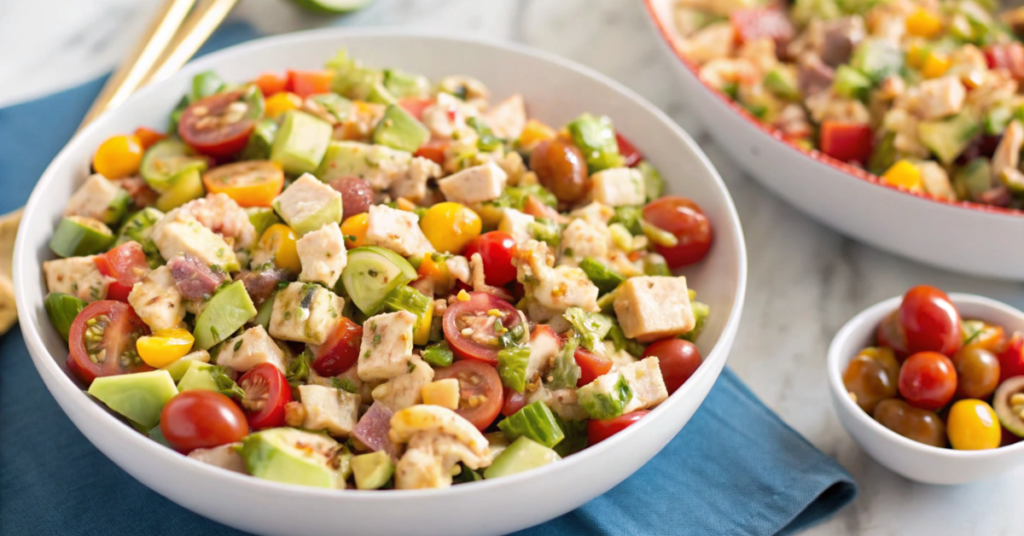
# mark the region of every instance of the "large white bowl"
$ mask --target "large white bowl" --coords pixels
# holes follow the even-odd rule
[[[742,233],[733,204],[720,177],[690,137],[655,108],[624,87],[592,71],[553,56],[517,46],[390,30],[330,30],[264,39],[212,54],[192,63],[168,81],[146,89],[114,112],[108,113],[77,135],[47,169],[29,200],[16,244],[14,276],[22,331],[35,365],[49,390],[73,422],[97,448],[140,482],[184,507],[228,525],[256,533],[289,535],[356,534],[502,534],[537,524],[574,509],[622,481],[654,456],[690,419],[717,379],[734,339],[744,299],[747,266]],[[698,345],[706,360],[693,377],[665,403],[626,432],[561,462],[524,474],[440,490],[376,492],[334,491],[280,484],[235,474],[183,457],[136,432],[85,395],[64,367],[68,348],[48,320],[42,302],[45,292],[40,263],[52,257],[46,245],[72,191],[86,178],[91,153],[109,135],[131,131],[141,124],[164,130],[169,113],[195,73],[213,68],[228,81],[246,81],[267,70],[279,72],[287,68],[318,68],[342,46],[369,65],[398,67],[436,78],[448,74],[468,74],[484,80],[497,98],[522,92],[532,115],[558,126],[586,111],[610,115],[619,129],[640,147],[666,178],[669,191],[686,195],[699,202],[715,226],[715,242],[708,258],[685,272],[702,301],[709,303],[713,314]]]
[[[694,65],[683,56],[671,9],[677,0],[644,0],[652,23],[664,42],[684,91],[692,103],[689,107],[703,123],[718,144],[752,176],[787,202],[817,220],[845,234],[889,252],[942,268],[982,276],[1024,281],[1024,212],[968,202],[950,202],[911,192],[880,182],[878,177],[815,151],[805,151],[784,140],[777,130],[759,121],[720,92],[709,87],[700,80]]]
[[[895,472],[909,479],[930,484],[960,484],[997,476],[1011,471],[1024,464],[1024,442],[995,449],[979,451],[962,451],[925,445],[902,436],[880,424],[853,402],[843,384],[842,373],[861,349],[873,345],[877,327],[885,317],[899,307],[902,297],[895,297],[879,303],[861,312],[845,324],[835,336],[828,351],[828,374],[832,403],[841,423],[862,448],[878,462]],[[949,295],[963,318],[982,320],[1002,326],[1009,333],[1024,330],[1024,312],[997,301],[976,295],[954,293]]]

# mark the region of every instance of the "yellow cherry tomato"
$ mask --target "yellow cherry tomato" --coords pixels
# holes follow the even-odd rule
[[[297,109],[301,107],[303,102],[302,98],[293,93],[287,92],[281,92],[268,97],[265,101],[265,109],[264,114],[266,118],[276,119],[288,111]]]
[[[279,223],[270,226],[262,235],[257,245],[257,251],[269,252],[276,266],[294,273],[300,273],[302,269],[296,246],[297,236],[293,230],[286,225]]]
[[[420,222],[421,229],[431,243],[438,251],[457,254],[473,239],[480,235],[482,228],[481,218],[472,210],[462,204],[451,202],[443,202],[435,205],[428,209]]]
[[[345,219],[341,226],[341,231],[344,236],[346,248],[350,249],[367,245],[366,240],[366,234],[368,226],[368,213],[362,213]]]
[[[149,336],[140,337],[136,343],[136,350],[143,361],[150,366],[157,368],[166,366],[188,354],[194,344],[194,337],[188,330],[180,328],[172,328],[158,331]]]
[[[886,183],[905,188],[911,191],[923,191],[923,183],[920,170],[916,165],[906,160],[900,160],[894,164],[883,174],[882,179]]]
[[[943,76],[949,68],[951,64],[950,60],[946,55],[932,51],[927,57],[921,69],[921,74],[927,78],[937,78]]]
[[[118,135],[105,140],[99,147],[94,155],[93,166],[96,172],[111,180],[123,178],[136,174],[139,169],[144,150],[141,140],[133,135]]]
[[[907,32],[912,35],[929,38],[934,36],[942,31],[942,21],[937,15],[924,9],[919,8],[906,19],[905,24]]]
[[[955,403],[950,410],[947,425],[947,432],[952,448],[959,450],[981,450],[999,448],[1001,440],[1001,426],[993,408],[983,401],[975,399],[964,399]]]

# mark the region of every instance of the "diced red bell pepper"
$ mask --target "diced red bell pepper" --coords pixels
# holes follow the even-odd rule
[[[330,88],[331,82],[334,76],[334,72],[329,70],[317,71],[289,70],[288,75],[287,90],[304,98],[312,95],[326,93],[330,92]]]
[[[820,150],[825,154],[847,163],[858,162],[863,165],[867,162],[871,154],[873,146],[873,131],[868,124],[826,121],[821,124],[820,143]]]
[[[733,10],[729,15],[730,21],[739,44],[760,39],[768,38],[775,41],[777,48],[784,46],[795,36],[795,29],[783,10],[774,8],[759,8],[754,8]]]
[[[254,82],[260,89],[265,98],[286,90],[288,83],[288,77],[282,74],[270,72],[264,72],[257,77]]]
[[[422,118],[423,111],[433,103],[434,99],[425,98],[407,97],[399,100],[399,105],[412,116],[418,120]]]
[[[990,69],[1006,69],[1016,80],[1024,80],[1024,45],[1018,42],[992,44],[984,48],[984,52],[987,63]]]
[[[445,150],[448,146],[449,142],[445,140],[431,140],[418,148],[414,155],[428,159],[433,161],[440,165],[443,165],[445,160]]]
[[[625,165],[628,167],[635,167],[644,157],[629,140],[617,132],[616,137],[619,151],[625,160]]]

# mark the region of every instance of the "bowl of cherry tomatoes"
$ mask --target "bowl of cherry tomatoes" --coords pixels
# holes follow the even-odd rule
[[[861,312],[840,329],[828,349],[828,373],[833,405],[842,424],[859,445],[882,465],[911,480],[933,484],[959,484],[998,476],[1024,464],[1024,352],[1024,312],[992,299],[966,294],[947,294],[934,287],[920,286],[910,289],[904,296],[888,299]]]

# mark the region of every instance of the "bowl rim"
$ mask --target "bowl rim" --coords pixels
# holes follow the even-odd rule
[[[833,398],[845,413],[849,414],[874,434],[899,447],[926,455],[965,460],[998,457],[1024,451],[1024,440],[1008,446],[984,450],[958,450],[931,446],[907,438],[884,426],[866,413],[849,397],[842,380],[841,364],[854,356],[844,353],[849,344],[854,332],[861,329],[865,324],[875,324],[887,314],[897,309],[903,298],[902,294],[882,301],[863,310],[846,322],[833,338],[828,349],[827,362],[829,385]],[[1014,316],[1024,325],[1024,312],[1002,302],[979,295],[963,293],[949,293],[949,299],[959,308],[963,303]],[[856,436],[847,429],[848,433],[856,439]]]
[[[943,199],[924,192],[916,192],[882,181],[880,177],[861,168],[836,159],[816,149],[806,149],[787,139],[780,130],[758,119],[723,92],[707,84],[699,75],[698,65],[684,55],[678,46],[678,36],[674,29],[660,17],[654,3],[662,0],[643,0],[648,15],[662,39],[682,65],[701,85],[754,128],[766,134],[775,141],[803,156],[860,180],[926,201],[949,207],[971,210],[985,214],[1015,217],[1024,217],[1024,209],[1006,208],[969,201]]]
[[[26,288],[24,271],[41,269],[34,263],[32,246],[22,239],[27,233],[19,232],[14,251],[14,277],[16,300],[22,334],[40,376],[48,376],[79,405],[97,425],[121,438],[165,466],[187,468],[207,479],[248,486],[270,493],[298,494],[310,498],[328,498],[363,501],[369,503],[448,497],[454,498],[536,478],[586,462],[597,453],[611,448],[633,434],[618,434],[557,463],[494,480],[475,482],[473,486],[453,486],[443,489],[395,490],[380,494],[377,490],[327,489],[270,481],[233,472],[184,456],[137,432],[91,398],[59,367],[57,358],[48,352],[36,321],[36,310],[41,304],[29,304],[22,298]],[[672,132],[677,140],[695,156],[725,199],[723,219],[735,232],[737,281],[731,310],[716,344],[704,359],[705,363],[721,360],[723,367],[737,332],[745,300],[748,266],[744,234],[732,196],[717,170],[690,135],[662,111],[625,85],[591,68],[549,52],[512,42],[480,36],[394,27],[329,27],[257,38],[207,54],[190,62],[168,79],[156,82],[133,94],[129,100],[142,99],[179,79],[201,70],[210,64],[237,56],[247,56],[263,50],[308,41],[369,37],[400,37],[453,42],[475,47],[510,52],[572,71],[587,78],[589,83],[603,84],[638,106]],[[106,112],[73,136],[49,164],[34,188],[26,205],[19,231],[28,227],[37,206],[46,202],[43,185],[53,181],[70,157],[71,149],[117,114],[119,108]],[[668,412],[692,391],[696,382],[689,382],[651,412],[655,416]],[[702,365],[694,374],[695,378],[720,374],[720,367]],[[637,430],[655,425],[656,418],[642,420],[630,427]]]

